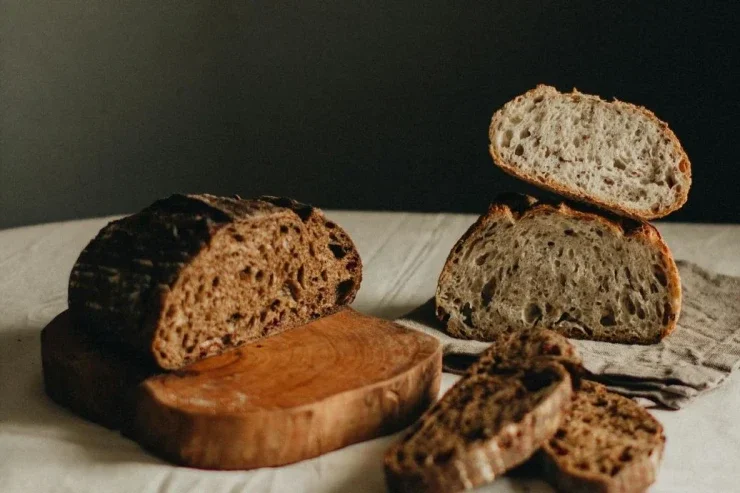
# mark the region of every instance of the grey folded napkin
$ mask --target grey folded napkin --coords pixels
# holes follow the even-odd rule
[[[711,273],[690,262],[677,261],[683,289],[682,309],[675,331],[656,345],[629,345],[577,340],[571,340],[582,356],[585,368],[599,381],[615,392],[635,398],[643,398],[671,409],[680,409],[698,396],[720,385],[732,371],[740,367],[740,278]],[[413,329],[422,331],[439,339],[444,346],[445,371],[462,372],[488,344],[484,342],[456,339],[442,332],[442,326],[434,314],[434,303],[432,299],[395,322]]]

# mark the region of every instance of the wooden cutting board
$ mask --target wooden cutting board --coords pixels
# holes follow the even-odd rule
[[[133,357],[102,350],[71,326],[67,312],[58,316],[42,331],[42,357],[46,390],[52,399],[89,419],[124,431],[146,448],[177,464],[210,469],[246,469],[282,465],[317,456],[347,445],[398,431],[413,422],[437,397],[441,375],[441,346],[436,339],[383,320],[346,309],[308,324],[207,359],[177,371],[162,374],[144,366]]]

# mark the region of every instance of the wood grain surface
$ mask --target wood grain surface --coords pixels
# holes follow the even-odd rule
[[[441,347],[436,339],[401,327],[389,321],[363,315],[348,308],[295,329],[207,359],[178,371],[148,376],[146,368],[130,369],[126,357],[100,350],[71,327],[64,313],[43,329],[42,356],[47,394],[81,416],[109,426],[120,427],[146,448],[178,464],[207,469],[248,469],[286,464],[313,457],[344,446],[397,431],[413,422],[438,396],[441,374]]]

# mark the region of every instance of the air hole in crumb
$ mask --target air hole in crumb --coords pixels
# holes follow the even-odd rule
[[[482,289],[481,294],[482,303],[484,307],[489,305],[493,298],[496,286],[496,281],[494,277],[486,283]]]
[[[523,147],[520,143],[515,149],[515,155],[518,156],[522,156],[524,151]]]
[[[233,234],[232,236],[235,241],[240,242],[240,243],[245,241],[245,239],[243,235],[239,234]]]
[[[474,327],[472,319],[473,309],[470,303],[465,303],[461,309],[461,313],[463,317],[463,322],[470,327]]]
[[[623,303],[625,307],[630,315],[634,315],[636,312],[636,307],[629,295],[625,295],[623,299]]]
[[[329,248],[331,251],[335,258],[340,259],[344,258],[346,256],[347,252],[342,245],[331,243],[333,244],[329,244]]]
[[[479,266],[483,265],[488,257],[489,253],[485,253],[476,258],[475,263]]]
[[[321,279],[326,282],[327,280],[328,282],[328,274],[326,270],[322,270],[321,273]]]
[[[641,305],[638,305],[637,308],[637,314],[638,318],[642,320],[645,319],[646,315],[644,310]]]
[[[230,314],[229,321],[231,322],[235,322],[244,318],[244,315],[238,312],[237,312]]]
[[[521,131],[520,136],[521,139],[525,139],[528,138],[531,134],[529,130],[525,128]]]
[[[614,184],[614,181],[612,179],[608,178],[604,178],[604,183],[610,186]]]
[[[665,325],[670,321],[668,320],[672,320],[674,316],[671,312],[671,308],[669,304],[670,303],[665,303],[663,308],[664,308],[662,320],[663,325]]]
[[[631,450],[629,446],[622,451],[622,452],[619,457],[619,461],[625,462],[629,461],[633,459],[633,455]]]
[[[212,282],[212,286],[214,287],[218,287],[220,283],[220,278],[217,276],[213,278]]]
[[[166,314],[166,318],[170,318],[174,317],[175,313],[176,313],[176,309],[174,305],[172,305],[167,309]]]
[[[280,228],[280,233],[283,234],[287,234],[289,229],[288,226],[284,225],[281,225]]]
[[[553,383],[555,378],[553,374],[548,372],[527,372],[521,380],[522,385],[530,392],[535,392],[547,387]]]
[[[433,461],[436,463],[443,463],[448,461],[452,456],[454,452],[454,449],[450,449],[440,452],[439,452],[433,455]]]
[[[667,286],[667,277],[665,272],[661,267],[656,265],[654,271],[654,276],[663,287]]]
[[[511,140],[513,136],[513,131],[511,130],[506,130],[503,137],[502,144],[503,147],[509,147],[511,143]]]
[[[548,247],[552,247],[556,244],[552,241],[548,241],[547,244]]]
[[[255,278],[257,282],[261,282],[264,278],[264,273],[262,270],[258,270],[255,276]]]
[[[529,303],[524,310],[524,319],[525,323],[531,324],[535,324],[542,316],[542,311],[538,304],[533,303]]]
[[[532,101],[534,102],[532,103],[537,104],[543,101],[544,97],[545,96],[539,96]]]
[[[568,236],[576,236],[576,233],[571,229],[566,229],[564,232],[565,235]]]
[[[626,169],[626,165],[620,160],[618,159],[614,159],[613,163],[613,167],[618,168],[616,169],[624,170]]]
[[[350,279],[343,281],[338,284],[336,289],[337,297],[337,303],[345,303],[350,293],[354,287],[354,281]]]
[[[612,326],[616,325],[616,322],[614,314],[610,311],[601,317],[600,322],[601,325],[605,327]]]

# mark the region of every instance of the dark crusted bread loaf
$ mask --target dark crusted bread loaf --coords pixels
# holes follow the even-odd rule
[[[527,329],[535,327],[549,328],[569,337],[623,343],[655,343],[674,329],[680,311],[681,289],[678,271],[668,248],[655,228],[648,224],[605,215],[563,203],[550,203],[517,194],[499,199],[470,227],[453,248],[440,275],[436,295],[436,313],[452,336],[470,339],[489,340],[503,328]]]
[[[162,369],[175,369],[224,350],[305,323],[314,318],[330,313],[352,301],[360,285],[362,268],[359,255],[349,236],[318,209],[287,199],[268,197],[252,200],[201,195],[174,195],[158,201],[140,212],[108,224],[84,249],[72,270],[69,285],[69,307],[76,326],[86,328],[104,343],[112,343],[150,357]]]
[[[574,394],[572,408],[553,438],[543,446],[538,458],[543,462],[546,477],[559,491],[573,493],[627,493],[644,491],[655,481],[661,460],[665,442],[662,426],[644,409],[630,399],[608,392],[602,385],[584,380],[580,390]]]
[[[542,85],[514,99],[494,114],[490,128],[490,152],[496,164],[509,174],[541,187],[577,200],[582,200],[623,215],[639,219],[650,219],[662,217],[679,208],[686,202],[691,182],[691,170],[688,158],[675,134],[650,111],[621,101],[607,102],[596,96],[575,92],[563,94],[552,87]]]
[[[558,362],[541,360],[523,367],[500,364],[477,364],[460,380],[431,408],[424,414],[405,437],[386,452],[384,461],[387,487],[393,492],[451,492],[473,488],[492,481],[500,475],[529,458],[542,444],[553,436],[571,400],[572,390],[571,376]]]

